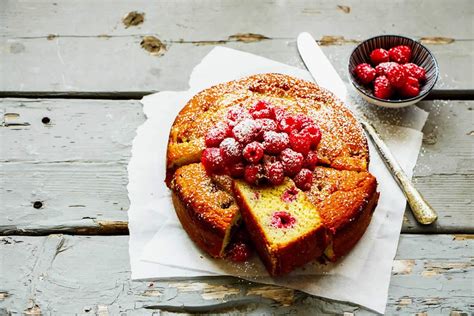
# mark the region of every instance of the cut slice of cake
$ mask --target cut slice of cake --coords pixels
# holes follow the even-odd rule
[[[302,191],[297,188],[291,179],[286,178],[282,185],[274,186],[252,186],[241,180],[234,181],[234,190],[237,202],[240,206],[241,214],[256,249],[270,274],[276,276],[288,273],[294,269],[307,263],[322,255],[326,245],[326,231],[317,210]]]

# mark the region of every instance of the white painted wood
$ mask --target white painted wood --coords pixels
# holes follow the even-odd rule
[[[116,224],[127,220],[126,211],[129,205],[126,188],[127,180],[126,168],[130,155],[131,145],[136,129],[145,119],[138,101],[78,100],[47,100],[3,99],[0,104],[4,116],[0,134],[2,144],[0,152],[1,169],[0,196],[4,207],[0,209],[0,230],[1,234],[21,233],[46,234],[53,231],[58,232],[89,233],[102,227],[99,222],[107,222],[114,229],[123,232],[123,224]],[[474,139],[472,133],[473,103],[468,101],[426,101],[421,106],[431,113],[424,131],[425,139],[415,172],[415,184],[440,214],[437,225],[425,227],[418,226],[408,211],[403,232],[473,232],[471,189],[474,185],[472,154]],[[403,115],[403,111],[387,114],[379,113],[384,123],[398,122]],[[39,210],[33,207],[37,200],[44,205]],[[47,125],[41,121],[46,117],[51,120]]]
[[[472,64],[474,44],[468,10],[463,9],[470,4],[468,0],[452,5],[443,1],[421,1],[404,3],[392,2],[365,2],[349,1],[343,5],[350,7],[350,12],[346,13],[333,2],[294,1],[290,2],[273,1],[259,2],[252,1],[192,2],[107,1],[103,2],[54,0],[39,2],[30,0],[25,2],[3,1],[0,19],[0,70],[9,76],[0,76],[0,90],[13,91],[147,91],[180,90],[186,88],[189,75],[194,66],[216,45],[222,45],[256,54],[292,65],[303,67],[295,46],[296,35],[302,31],[308,31],[328,45],[322,48],[343,78],[347,80],[347,59],[356,42],[377,34],[397,33],[418,38],[431,38],[429,46],[439,61],[441,73],[437,88],[468,89],[474,87],[473,71],[466,71]],[[139,45],[145,35],[154,35],[166,44],[167,50],[162,57],[152,56]],[[126,28],[121,21],[122,16],[133,10],[145,12],[145,22],[138,26]],[[235,35],[242,33],[259,34],[269,39],[248,43],[243,42],[243,38]]]
[[[0,313],[21,313],[35,310],[47,314],[77,314],[86,315],[106,311],[111,315],[128,314],[150,315],[154,312],[187,312],[245,314],[258,315],[263,313],[309,315],[326,313],[368,315],[369,311],[356,306],[309,296],[303,293],[272,286],[260,285],[227,277],[203,278],[192,280],[179,280],[140,282],[130,282],[127,236],[91,237],[52,235],[47,237],[0,237],[0,260],[4,273],[0,273]],[[394,262],[386,315],[426,312],[430,315],[447,314],[453,311],[472,313],[473,308],[468,299],[472,296],[473,264],[469,253],[474,245],[473,235],[402,235],[397,256]]]

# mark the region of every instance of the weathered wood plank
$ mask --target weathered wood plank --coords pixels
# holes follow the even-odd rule
[[[52,233],[111,234],[126,233],[127,210],[129,205],[126,188],[127,180],[126,166],[130,155],[131,143],[135,134],[135,130],[144,120],[140,104],[136,101],[70,100],[34,100],[2,99],[0,105],[3,116],[3,124],[0,128],[0,139],[2,143],[0,150],[1,169],[0,196],[3,206],[0,210],[0,234],[47,234]],[[422,107],[431,113],[425,128],[425,142],[415,170],[415,181],[420,190],[439,212],[439,220],[436,226],[419,227],[409,213],[403,227],[403,232],[470,232],[474,230],[471,193],[474,182],[472,158],[473,139],[472,134],[473,102],[457,102],[435,101],[421,103]],[[391,112],[382,120],[387,123],[399,120],[403,113]],[[48,124],[41,122],[46,116],[50,119]]]
[[[21,161],[38,162],[102,162],[115,161],[127,163],[130,156],[131,143],[135,135],[136,128],[145,121],[141,103],[133,100],[116,101],[100,100],[56,100],[6,99],[0,99],[0,110],[3,115],[0,128],[1,145],[0,154],[0,161],[17,162]]]
[[[187,81],[192,70],[207,53],[212,49],[213,45],[203,45],[199,43],[177,43],[164,40],[167,50],[162,57],[153,56],[139,46],[142,40],[141,36],[104,38],[100,37],[60,37],[50,40],[44,38],[26,39],[0,39],[0,70],[10,75],[0,77],[0,90],[9,91],[87,91],[91,92],[110,91],[149,91],[182,90],[187,88]],[[460,41],[445,45],[430,45],[440,64],[441,74],[436,87],[442,89],[473,89],[474,83],[471,72],[465,71],[472,61],[473,41]],[[274,39],[250,43],[236,42],[223,42],[218,45],[237,49],[259,55],[298,67],[304,68],[296,48],[295,39]],[[323,46],[323,50],[328,56],[343,79],[347,81],[347,61],[355,43],[346,43],[341,46],[337,45]]]
[[[68,314],[107,313],[114,316],[121,313],[150,315],[154,312],[217,313],[247,313],[253,315],[270,312],[279,315],[293,314],[300,315],[330,313],[341,314],[345,312],[367,315],[372,313],[360,307],[310,296],[300,292],[272,286],[260,285],[228,277],[200,278],[193,280],[176,280],[149,282],[131,282],[126,236],[104,237],[87,237],[52,235],[47,237],[0,237],[0,260],[4,273],[0,274],[0,312],[6,313],[41,312],[45,314]],[[472,235],[464,235],[462,239],[451,235],[402,235],[397,256],[394,263],[386,314],[425,312],[429,314],[446,314],[457,311],[469,314],[474,311],[469,299],[473,294],[472,284],[474,271],[474,265],[470,254],[474,246]]]
[[[346,0],[342,4],[328,0],[319,1],[303,0],[287,2],[275,0],[257,2],[252,0],[234,1],[152,1],[95,1],[51,0],[41,1],[30,0],[21,2],[13,1],[1,1],[3,26],[0,35],[10,37],[38,37],[50,34],[61,34],[77,36],[87,36],[104,34],[121,36],[125,35],[157,33],[165,39],[196,41],[203,40],[222,40],[233,34],[253,32],[272,38],[294,38],[301,30],[314,30],[317,35],[343,35],[349,39],[360,39],[373,34],[393,33],[410,34],[419,37],[443,37],[461,39],[473,39],[471,26],[472,3],[468,0],[461,0],[452,5],[449,1],[437,0],[425,0],[413,2],[390,2]],[[126,27],[122,22],[122,17],[131,11],[145,12],[144,22],[136,27]]]
[[[356,42],[377,34],[399,33],[421,39],[429,45],[438,59],[442,73],[436,87],[466,89],[474,87],[472,72],[464,70],[471,65],[474,40],[471,30],[468,0],[460,1],[455,7],[447,1],[425,1],[404,3],[386,2],[382,5],[374,1],[366,2],[348,1],[342,6],[328,0],[316,3],[305,0],[286,2],[269,1],[256,3],[250,0],[235,2],[229,1],[215,2],[180,1],[176,2],[120,1],[109,2],[53,0],[38,2],[30,0],[25,2],[3,1],[0,22],[0,69],[10,75],[0,78],[0,90],[13,91],[134,91],[178,90],[185,88],[190,71],[214,45],[223,45],[257,54],[293,65],[303,67],[295,46],[295,35],[304,30],[311,31],[320,42],[342,77],[346,80],[348,56]],[[167,47],[162,57],[152,56],[140,46],[143,38],[149,34],[158,37]],[[121,21],[123,15],[134,10],[145,12],[145,21],[138,26],[126,28]],[[417,21],[416,27],[406,21]],[[390,20],[388,24],[386,12],[390,12]],[[421,9],[424,13],[422,18],[418,13]],[[76,12],[89,12],[82,16]],[[94,13],[88,9],[94,5]]]

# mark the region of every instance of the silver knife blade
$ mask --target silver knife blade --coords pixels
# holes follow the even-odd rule
[[[297,40],[297,46],[301,57],[310,73],[318,84],[334,93],[337,97],[343,101],[346,101],[347,95],[347,90],[346,86],[334,68],[313,37],[308,32],[303,32],[298,35]]]
[[[368,134],[372,139],[384,162],[406,197],[412,211],[417,221],[422,224],[432,224],[437,218],[436,213],[414,186],[410,179],[406,175],[397,161],[389,149],[370,122],[361,114],[355,111],[355,114]],[[317,84],[331,91],[340,99],[345,103],[347,100],[347,88],[327,57],[323,52],[313,37],[308,32],[303,32],[298,35],[297,40],[297,45],[300,55],[309,71],[315,80]]]

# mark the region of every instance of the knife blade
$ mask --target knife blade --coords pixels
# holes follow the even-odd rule
[[[363,127],[373,141],[385,164],[400,187],[406,198],[415,217],[418,222],[425,225],[433,223],[437,218],[436,212],[426,201],[405,173],[388,147],[371,124],[364,115],[355,111],[354,113]],[[347,100],[347,89],[345,84],[315,40],[309,33],[303,32],[298,35],[297,40],[297,45],[299,53],[308,70],[319,85],[331,91],[340,99],[345,103]]]

